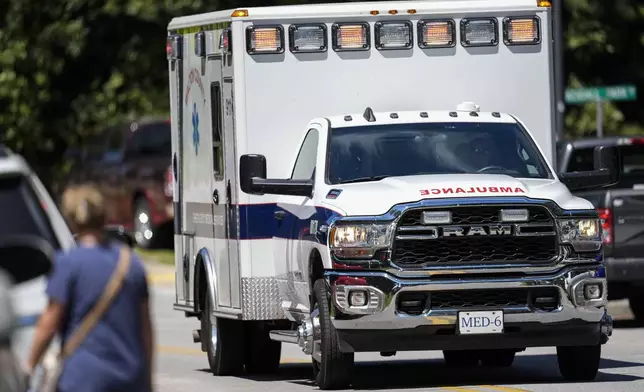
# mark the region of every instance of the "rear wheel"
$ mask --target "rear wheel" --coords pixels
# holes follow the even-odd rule
[[[444,350],[443,353],[445,362],[447,366],[452,367],[473,367],[478,365],[479,359],[478,353],[474,351],[466,350]]]
[[[276,373],[279,369],[281,354],[281,342],[271,340],[269,336],[270,329],[262,322],[247,322],[246,329],[246,340],[245,365],[247,373],[252,374],[269,374]]]
[[[354,353],[342,353],[339,348],[337,333],[331,322],[328,295],[324,279],[318,279],[314,285],[314,303],[312,309],[311,316],[313,323],[314,336],[313,349],[313,366],[315,379],[318,386],[321,390],[331,390],[344,389],[349,387],[351,383],[351,378],[354,362]]]
[[[590,381],[594,380],[598,372],[601,355],[601,345],[595,345],[591,346],[583,346],[561,347],[557,347],[557,355],[560,373],[568,381]]]
[[[201,336],[202,340],[205,344],[210,369],[213,375],[220,376],[234,375],[242,372],[244,363],[244,327],[241,321],[221,318],[218,318],[212,315],[212,311],[213,307],[208,293],[205,297],[205,305],[202,310],[201,317]]]

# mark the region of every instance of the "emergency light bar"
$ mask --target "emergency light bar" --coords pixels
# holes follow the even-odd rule
[[[508,17],[503,20],[504,34],[504,43],[509,46],[516,45],[534,45],[539,44],[541,40],[540,27],[540,20],[538,16],[533,17],[515,18]]]
[[[436,48],[447,48],[456,46],[455,25],[454,20],[449,19],[445,20],[420,20],[418,23],[418,46],[423,49]]]
[[[279,54],[284,52],[284,33],[282,25],[275,25],[273,26],[249,26],[246,30],[246,38],[247,54]]]
[[[413,42],[413,26],[411,21],[397,21],[395,22],[376,22],[374,26],[375,34],[375,47],[379,50],[411,49]]]
[[[368,23],[334,23],[332,26],[332,45],[334,50],[338,52],[343,51],[365,51],[370,49],[370,32]]]
[[[327,28],[325,24],[314,24],[310,25],[293,25],[289,26],[289,48],[292,53],[306,53],[325,52],[327,49]]]
[[[461,36],[461,44],[466,47],[496,46],[498,43],[498,22],[496,18],[478,18],[474,19],[462,19],[460,24]]]

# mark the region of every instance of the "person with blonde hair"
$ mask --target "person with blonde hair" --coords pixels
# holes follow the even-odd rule
[[[109,240],[104,231],[106,220],[105,204],[101,193],[92,186],[81,186],[68,189],[62,196],[62,212],[70,227],[77,236],[78,247],[64,253],[57,254],[47,288],[49,303],[38,322],[30,356],[26,368],[30,374],[38,363],[57,332],[61,338],[62,349],[53,389],[59,392],[125,392],[152,391],[153,332],[148,299],[148,288],[146,274],[142,263],[129,247]]]

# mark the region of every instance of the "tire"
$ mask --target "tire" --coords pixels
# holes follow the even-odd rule
[[[246,337],[245,364],[246,372],[251,375],[260,374],[273,374],[278,372],[280,364],[282,342],[272,341],[269,336],[270,329],[262,322],[248,322],[246,325]]]
[[[634,316],[636,321],[640,324],[644,323],[644,294],[633,294],[629,295],[629,305],[632,312]]]
[[[206,295],[205,302],[201,315],[201,335],[206,347],[206,351],[211,372],[216,376],[223,376],[236,375],[243,372],[244,360],[244,326],[241,321],[215,317],[210,317],[213,307],[209,295]],[[211,320],[214,320],[214,326]]]
[[[151,221],[151,215],[148,201],[143,197],[138,197],[135,201],[134,205],[133,228],[134,228],[133,232],[135,240],[138,246],[145,249],[151,249],[155,247],[157,243],[158,231]],[[146,233],[148,231],[151,233]]]
[[[314,303],[312,309],[319,311],[320,334],[321,342],[320,346],[321,362],[318,363],[314,358],[313,363],[315,380],[320,390],[335,390],[348,388],[351,384],[351,378],[354,362],[354,353],[342,353],[339,348],[338,335],[331,321],[328,296],[324,279],[319,279],[314,284]]]
[[[479,356],[477,352],[468,350],[445,350],[443,352],[444,360],[447,366],[450,367],[460,368],[473,367],[477,366],[479,361]]]
[[[480,357],[482,365],[486,367],[508,367],[512,366],[515,358],[516,352],[513,350],[485,350],[480,353]]]
[[[559,368],[561,374],[565,380],[578,382],[581,381],[591,381],[595,379],[598,372],[601,355],[601,344],[591,346],[557,347],[557,356]]]

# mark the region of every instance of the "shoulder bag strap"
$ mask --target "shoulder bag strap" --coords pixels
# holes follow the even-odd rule
[[[130,256],[131,249],[123,245],[120,254],[118,264],[103,292],[99,300],[82,321],[80,325],[72,334],[65,344],[61,353],[62,358],[68,357],[71,353],[77,349],[89,333],[95,326],[106,311],[120,290],[129,269],[131,257]]]

